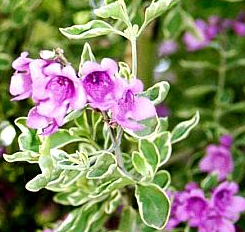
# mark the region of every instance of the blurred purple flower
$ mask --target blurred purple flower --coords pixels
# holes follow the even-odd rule
[[[199,188],[198,184],[194,182],[190,182],[186,184],[185,189],[188,193],[189,192],[191,191]]]
[[[241,37],[244,37],[245,35],[245,14],[244,12],[240,12],[237,17],[236,20],[233,21],[232,27],[233,29],[236,34],[237,35]]]
[[[198,232],[235,232],[235,227],[232,222],[224,218],[220,215],[214,210],[210,210],[209,213],[205,219],[201,221],[198,227]]]
[[[185,33],[184,38],[183,36],[183,41],[186,45],[188,51],[195,51],[201,49],[205,47],[210,43],[213,38],[215,34],[215,31],[209,29],[209,25],[205,22],[202,20],[199,19],[195,21],[196,29],[198,31],[199,35],[202,38],[197,38],[196,36],[189,32]]]
[[[170,111],[168,107],[163,103],[162,103],[156,106],[156,112],[159,118],[160,117],[166,117],[170,116]]]
[[[23,52],[20,57],[13,61],[12,66],[16,71],[15,72],[11,78],[10,89],[10,93],[14,96],[15,96],[12,100],[16,101],[25,99],[31,96],[32,92],[32,82],[30,72],[29,65],[32,60],[33,59],[28,58],[28,54],[27,52]]]
[[[168,195],[172,201],[171,208],[171,212],[170,217],[165,229],[169,231],[170,231],[174,228],[179,224],[182,222],[178,217],[176,214],[178,207],[180,207],[183,203],[182,197],[183,193],[181,192],[175,192],[167,191]]]
[[[137,122],[145,119],[156,116],[156,110],[154,105],[148,98],[144,97],[136,96],[143,91],[143,86],[142,82],[138,79],[133,79],[129,84],[126,80],[118,79],[116,85],[116,96],[117,102],[113,105],[111,109],[112,113],[112,120],[113,120],[123,127],[135,131],[143,130],[144,126]]]
[[[93,108],[97,108],[101,110],[108,110],[112,105],[115,101],[115,82],[114,84],[115,76],[114,76],[118,71],[118,67],[116,62],[112,59],[104,58],[101,62],[101,64],[94,62],[89,61],[85,62],[83,66],[81,71],[83,76],[82,78],[84,87],[90,104]]]
[[[234,182],[223,182],[217,187],[216,188],[212,194],[211,201],[211,205],[216,209],[218,213],[224,217],[233,221],[237,221],[239,218],[241,212],[245,211],[245,198],[238,196],[234,196],[238,193],[239,189],[238,185]]]
[[[222,136],[219,138],[219,143],[225,147],[229,149],[231,148],[233,141],[233,139],[231,135],[227,134]]]
[[[188,221],[188,225],[191,227],[196,227],[200,224],[202,220],[206,220],[205,219],[208,214],[209,210],[209,203],[207,199],[205,198],[203,190],[199,189],[194,189],[185,194],[184,204],[178,207],[176,212],[177,218],[181,220],[182,221]]]
[[[245,23],[237,21],[234,21],[233,23],[233,27],[234,31],[236,34],[237,35],[241,37],[244,37],[245,35]]]
[[[206,150],[206,154],[199,164],[199,167],[201,171],[211,173],[215,172],[219,175],[219,180],[224,180],[227,176],[229,174],[233,171],[234,167],[232,156],[230,150],[223,146],[213,145],[209,145]]]
[[[165,40],[167,41],[163,41],[160,45],[158,51],[158,55],[161,56],[167,56],[172,54],[176,52],[178,48],[178,44],[173,40]]]

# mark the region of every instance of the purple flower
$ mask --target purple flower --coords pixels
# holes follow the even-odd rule
[[[220,30],[220,20],[219,18],[215,16],[211,16],[208,20],[208,24],[204,21],[199,19],[195,21],[196,27],[197,32],[198,30],[199,36],[202,38],[198,38],[191,33],[188,32],[184,34],[183,40],[187,47],[187,50],[190,51],[195,51],[203,48],[209,45],[211,41],[215,38]]]
[[[92,108],[97,108],[103,111],[109,109],[115,101],[115,75],[118,71],[118,67],[116,62],[111,59],[105,58],[101,62],[101,64],[94,62],[89,61],[85,62],[83,66],[81,71],[83,76],[82,79],[85,91],[86,91],[87,97],[90,104]]]
[[[153,103],[149,99],[145,97],[141,97],[137,95],[143,91],[143,86],[142,82],[138,79],[134,79],[129,83],[123,79],[118,79],[116,82],[116,92],[115,94],[117,101],[111,108],[112,114],[112,120],[116,122],[123,127],[135,131],[143,130],[144,126],[137,122],[145,119],[156,116],[156,111]]]
[[[170,116],[170,111],[168,107],[163,103],[160,104],[156,106],[156,110],[158,117],[166,117]]]
[[[176,214],[178,207],[180,207],[183,203],[182,198],[183,193],[181,192],[175,192],[167,191],[168,195],[172,201],[171,208],[171,212],[169,220],[166,226],[166,230],[170,230],[170,232],[173,228],[177,228],[175,227],[182,222],[178,217]]]
[[[201,161],[199,164],[199,167],[201,171],[210,173],[215,172],[219,175],[219,180],[222,180],[226,178],[228,174],[232,172],[234,167],[231,152],[227,148],[223,146],[213,145],[209,145],[206,150],[206,155]]]
[[[19,100],[25,99],[31,96],[32,92],[32,81],[31,79],[29,65],[32,60],[33,59],[28,58],[28,54],[27,52],[23,52],[20,57],[13,61],[12,66],[16,71],[15,72],[11,79],[10,88],[10,93],[15,96],[12,100],[18,101]]]
[[[245,24],[244,22],[234,21],[233,24],[233,28],[236,34],[241,37],[245,36]]]
[[[216,188],[212,194],[211,201],[211,205],[216,209],[219,214],[226,218],[231,220],[236,221],[239,219],[239,214],[244,211],[245,211],[245,198],[239,196],[235,196],[237,193],[239,189],[238,185],[234,182],[223,182]]]
[[[189,226],[194,227],[198,226],[202,220],[204,220],[209,210],[209,203],[207,199],[206,199],[202,190],[200,189],[194,189],[187,193],[186,193],[184,201],[184,202],[185,203],[178,207],[176,214],[178,218],[182,221],[188,221]]]
[[[189,192],[195,189],[198,189],[199,187],[197,183],[194,182],[190,182],[186,184],[185,189],[188,193]]]
[[[210,209],[209,214],[205,219],[206,220],[202,220],[198,226],[198,232],[235,232],[235,227],[232,222],[224,218],[218,214],[217,213],[215,210],[211,210]]]
[[[30,110],[28,115],[27,122],[28,127],[35,129],[43,129],[42,135],[49,135],[56,132],[58,130],[58,126],[59,126],[54,118],[50,117],[47,117],[42,115],[37,112],[37,107],[35,107]]]
[[[159,47],[158,54],[160,56],[165,56],[170,55],[176,52],[178,48],[178,44],[173,40],[165,40],[167,41],[163,41],[160,45]]]
[[[202,38],[197,38],[196,36],[189,32],[185,33],[184,37],[183,38],[183,42],[186,44],[188,52],[189,51],[195,51],[203,48],[207,46],[210,42],[210,35],[207,34],[208,24],[202,20],[199,19],[195,21],[196,27],[197,32],[198,30],[199,36]]]
[[[55,61],[51,61],[40,59],[36,59],[30,63],[30,70],[32,81],[33,90],[32,93],[32,97],[36,105],[29,113],[27,123],[29,127],[37,129],[44,129],[44,134],[48,134],[53,133],[57,130],[57,128],[63,124],[63,120],[66,114],[68,109],[79,109],[83,108],[86,102],[86,96],[81,82],[77,77],[74,69],[69,65],[64,67],[59,63]]]
[[[225,147],[229,149],[231,148],[233,141],[233,139],[231,135],[227,134],[222,136],[219,138],[219,143]]]

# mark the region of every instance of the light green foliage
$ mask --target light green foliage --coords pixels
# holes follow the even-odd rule
[[[152,102],[156,105],[164,101],[167,95],[170,88],[169,83],[165,81],[161,81],[148,89],[144,92],[143,91],[142,96],[148,97]]]
[[[160,229],[164,228],[164,227],[167,222],[170,212],[170,203],[168,198],[165,192],[155,184],[146,184],[142,185],[142,184],[136,186],[135,194],[139,208],[139,212],[141,217],[145,224],[156,229]]]
[[[171,142],[174,143],[178,142],[184,139],[188,136],[190,131],[198,124],[200,117],[198,110],[196,113],[191,119],[180,123],[173,129],[172,134]]]
[[[84,39],[91,38],[99,36],[106,35],[112,32],[113,31],[113,27],[107,23],[103,21],[99,20],[93,20],[84,25],[76,25],[66,28],[60,28],[61,33],[65,36],[70,39]]]

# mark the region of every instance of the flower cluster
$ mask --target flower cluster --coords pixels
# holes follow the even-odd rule
[[[245,211],[245,198],[235,195],[238,193],[239,189],[238,185],[234,182],[229,182],[226,180],[212,190],[209,198],[206,197],[204,191],[196,183],[192,182],[187,184],[184,191],[176,192],[169,192],[169,196],[173,199],[171,214],[167,229],[175,228],[177,225],[183,222],[187,222],[188,226],[194,228],[198,228],[198,232],[225,232],[223,231],[235,232],[235,226],[233,225],[239,218],[241,212]],[[220,137],[219,141],[220,145],[209,145],[207,148],[207,154],[201,161],[199,165],[200,170],[209,173],[217,173],[219,181],[223,181],[233,170],[233,162],[230,149],[232,145],[233,140],[231,136],[227,134]]]
[[[224,180],[227,176],[229,174],[233,171],[234,167],[231,151],[232,139],[233,138],[229,135],[225,135],[221,137],[220,138],[220,144],[218,145],[210,144],[206,149],[206,154],[199,164],[199,167],[202,172],[213,173],[214,173],[218,174],[219,180]]]
[[[143,91],[143,83],[134,77],[130,82],[118,76],[118,66],[116,62],[111,59],[105,58],[101,61],[101,64],[89,61],[85,62],[81,70],[82,76],[80,79],[74,69],[70,64],[64,64],[58,55],[51,59],[42,58],[38,59],[32,59],[28,58],[28,53],[25,52],[13,62],[12,66],[16,71],[12,77],[10,87],[10,93],[15,96],[12,100],[21,100],[31,97],[35,104],[28,114],[27,125],[31,128],[42,129],[42,135],[48,135],[54,133],[59,127],[63,125],[66,114],[71,110],[82,109],[88,103],[91,107],[104,111],[110,111],[112,116],[111,120],[125,128],[133,130],[142,130],[143,126],[138,122],[156,115],[155,107],[149,99],[138,95]]]
[[[233,182],[227,182],[227,181],[218,185],[212,192],[210,198],[205,197],[203,190],[199,188],[197,184],[193,183],[187,184],[184,191],[171,193],[169,194],[173,201],[170,219],[167,226],[167,229],[170,230],[174,228],[179,224],[183,222],[187,222],[188,226],[192,228],[198,228],[198,232],[225,232],[223,231],[235,232],[235,228],[234,224],[239,218],[241,212],[245,211],[245,198],[236,195],[239,189],[237,184]]]
[[[196,29],[198,32],[200,38],[198,38],[191,33],[189,32],[185,33],[184,38],[183,36],[183,41],[186,45],[188,51],[194,51],[199,50],[209,45],[211,41],[213,41],[220,33],[224,33],[224,31],[231,30],[238,36],[242,37],[245,36],[245,17],[244,13],[240,13],[236,19],[235,20],[225,19],[220,18],[216,16],[212,16],[208,18],[207,22],[204,21],[198,18],[195,22]]]

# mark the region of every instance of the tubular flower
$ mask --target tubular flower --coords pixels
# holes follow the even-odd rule
[[[82,80],[85,91],[87,95],[88,101],[93,108],[97,108],[103,111],[109,109],[113,104],[115,100],[115,75],[118,71],[118,67],[116,62],[108,58],[104,58],[101,62],[101,64],[94,62],[89,61],[85,62],[83,66],[81,71],[83,76],[82,75]]]
[[[143,85],[141,81],[137,79],[133,79],[130,84],[126,80],[120,79],[117,84],[116,93],[117,102],[113,106],[111,110],[112,112],[112,120],[116,122],[123,127],[131,130],[136,131],[142,130],[145,127],[139,123],[139,121],[152,117],[156,116],[156,110],[152,102],[148,98],[139,96],[137,95],[143,91]]]

